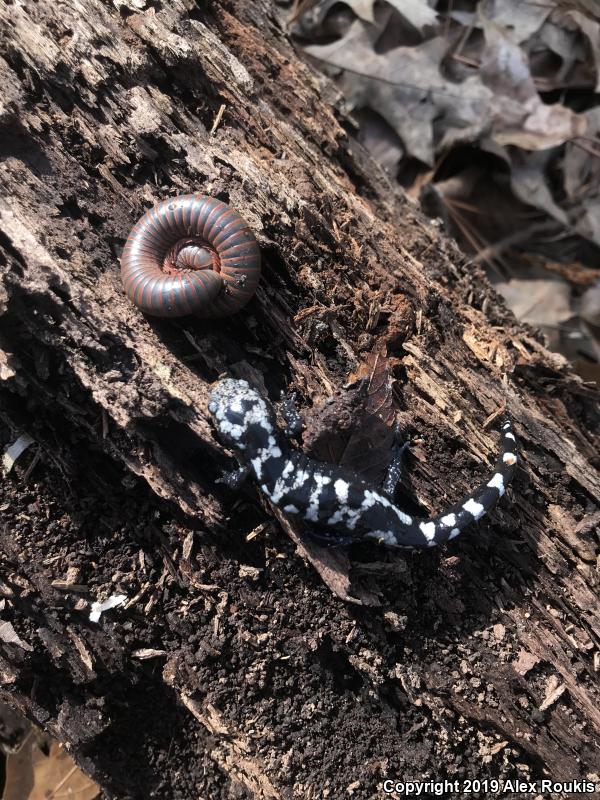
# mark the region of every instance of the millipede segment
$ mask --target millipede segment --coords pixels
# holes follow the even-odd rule
[[[176,317],[193,314],[203,317],[227,316],[238,311],[251,299],[259,282],[261,267],[260,249],[252,231],[240,215],[225,203],[209,196],[188,194],[163,201],[145,213],[130,232],[121,256],[121,274],[126,293],[130,300],[145,313],[163,317]]]

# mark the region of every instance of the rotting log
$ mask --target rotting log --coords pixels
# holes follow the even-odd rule
[[[384,779],[579,779],[600,774],[598,543],[599,501],[597,397],[531,329],[518,325],[477,269],[399,193],[360,148],[336,91],[297,56],[267,0],[208,2],[127,0],[44,3],[25,1],[1,6],[2,80],[0,408],[4,443],[25,431],[36,440],[2,484],[0,540],[3,639],[0,643],[0,697],[63,741],[107,795],[122,798],[302,798],[380,796]],[[237,497],[214,481],[230,460],[214,438],[206,413],[207,387],[221,373],[250,378],[274,397],[285,387],[297,388],[305,408],[315,405],[315,431],[327,429],[327,396],[347,402],[336,434],[348,445],[362,417],[341,387],[360,371],[389,378],[391,411],[414,444],[405,495],[410,508],[437,511],[454,502],[489,472],[498,439],[493,422],[505,404],[517,423],[523,464],[512,489],[493,516],[439,552],[395,553],[364,545],[334,552],[310,546],[248,486]],[[211,194],[234,205],[257,232],[265,263],[261,289],[244,312],[222,321],[152,321],[126,302],[120,283],[118,257],[127,232],[146,207],[164,197],[193,190]],[[90,623],[90,603],[117,593],[128,601]]]

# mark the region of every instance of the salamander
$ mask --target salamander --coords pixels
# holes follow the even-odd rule
[[[216,428],[225,444],[234,451],[241,466],[222,480],[233,488],[239,488],[247,476],[252,474],[265,496],[285,513],[307,522],[316,536],[326,543],[345,543],[364,538],[373,539],[389,547],[423,548],[432,547],[454,538],[469,525],[493,509],[514,475],[517,463],[516,442],[511,421],[507,418],[501,423],[501,447],[493,475],[466,498],[441,514],[428,518],[417,518],[402,510],[392,499],[400,474],[401,447],[396,446],[383,486],[379,489],[336,465],[317,461],[290,446],[289,439],[279,427],[274,406],[244,380],[224,379],[215,384],[210,394],[208,408]],[[297,429],[298,417],[287,409],[288,424]]]

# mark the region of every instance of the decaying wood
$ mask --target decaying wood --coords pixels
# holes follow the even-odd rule
[[[266,0],[209,3],[81,0],[41,4],[27,0],[1,7],[2,61],[0,252],[2,258],[0,392],[3,442],[27,431],[36,441],[2,483],[0,611],[19,639],[0,640],[0,697],[57,736],[111,797],[374,797],[386,778],[592,778],[600,773],[598,543],[599,501],[597,396],[530,330],[518,325],[474,267],[392,187],[356,143],[333,88],[298,59]],[[513,490],[492,517],[442,551],[399,555],[365,546],[335,553],[301,543],[298,532],[261,502],[251,485],[237,497],[214,481],[229,460],[214,438],[206,413],[207,386],[221,373],[250,378],[273,396],[289,385],[316,406],[380,357],[387,363],[398,421],[414,443],[406,491],[407,503],[436,512],[456,500],[488,472],[498,439],[493,423],[505,405],[515,418],[524,459]],[[215,195],[234,205],[256,230],[265,258],[260,292],[243,313],[222,321],[157,321],[144,317],[126,301],[120,285],[118,255],[129,229],[147,206],[166,196],[195,190]],[[90,604],[118,593],[128,599],[90,623]]]

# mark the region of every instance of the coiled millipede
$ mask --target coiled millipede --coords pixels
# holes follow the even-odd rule
[[[165,200],[145,212],[130,233],[121,256],[121,276],[128,298],[144,312],[155,316],[172,317],[194,314],[203,317],[216,317],[230,315],[242,308],[254,294],[259,281],[261,260],[259,246],[249,226],[236,211],[217,199],[199,194],[188,194]]]

